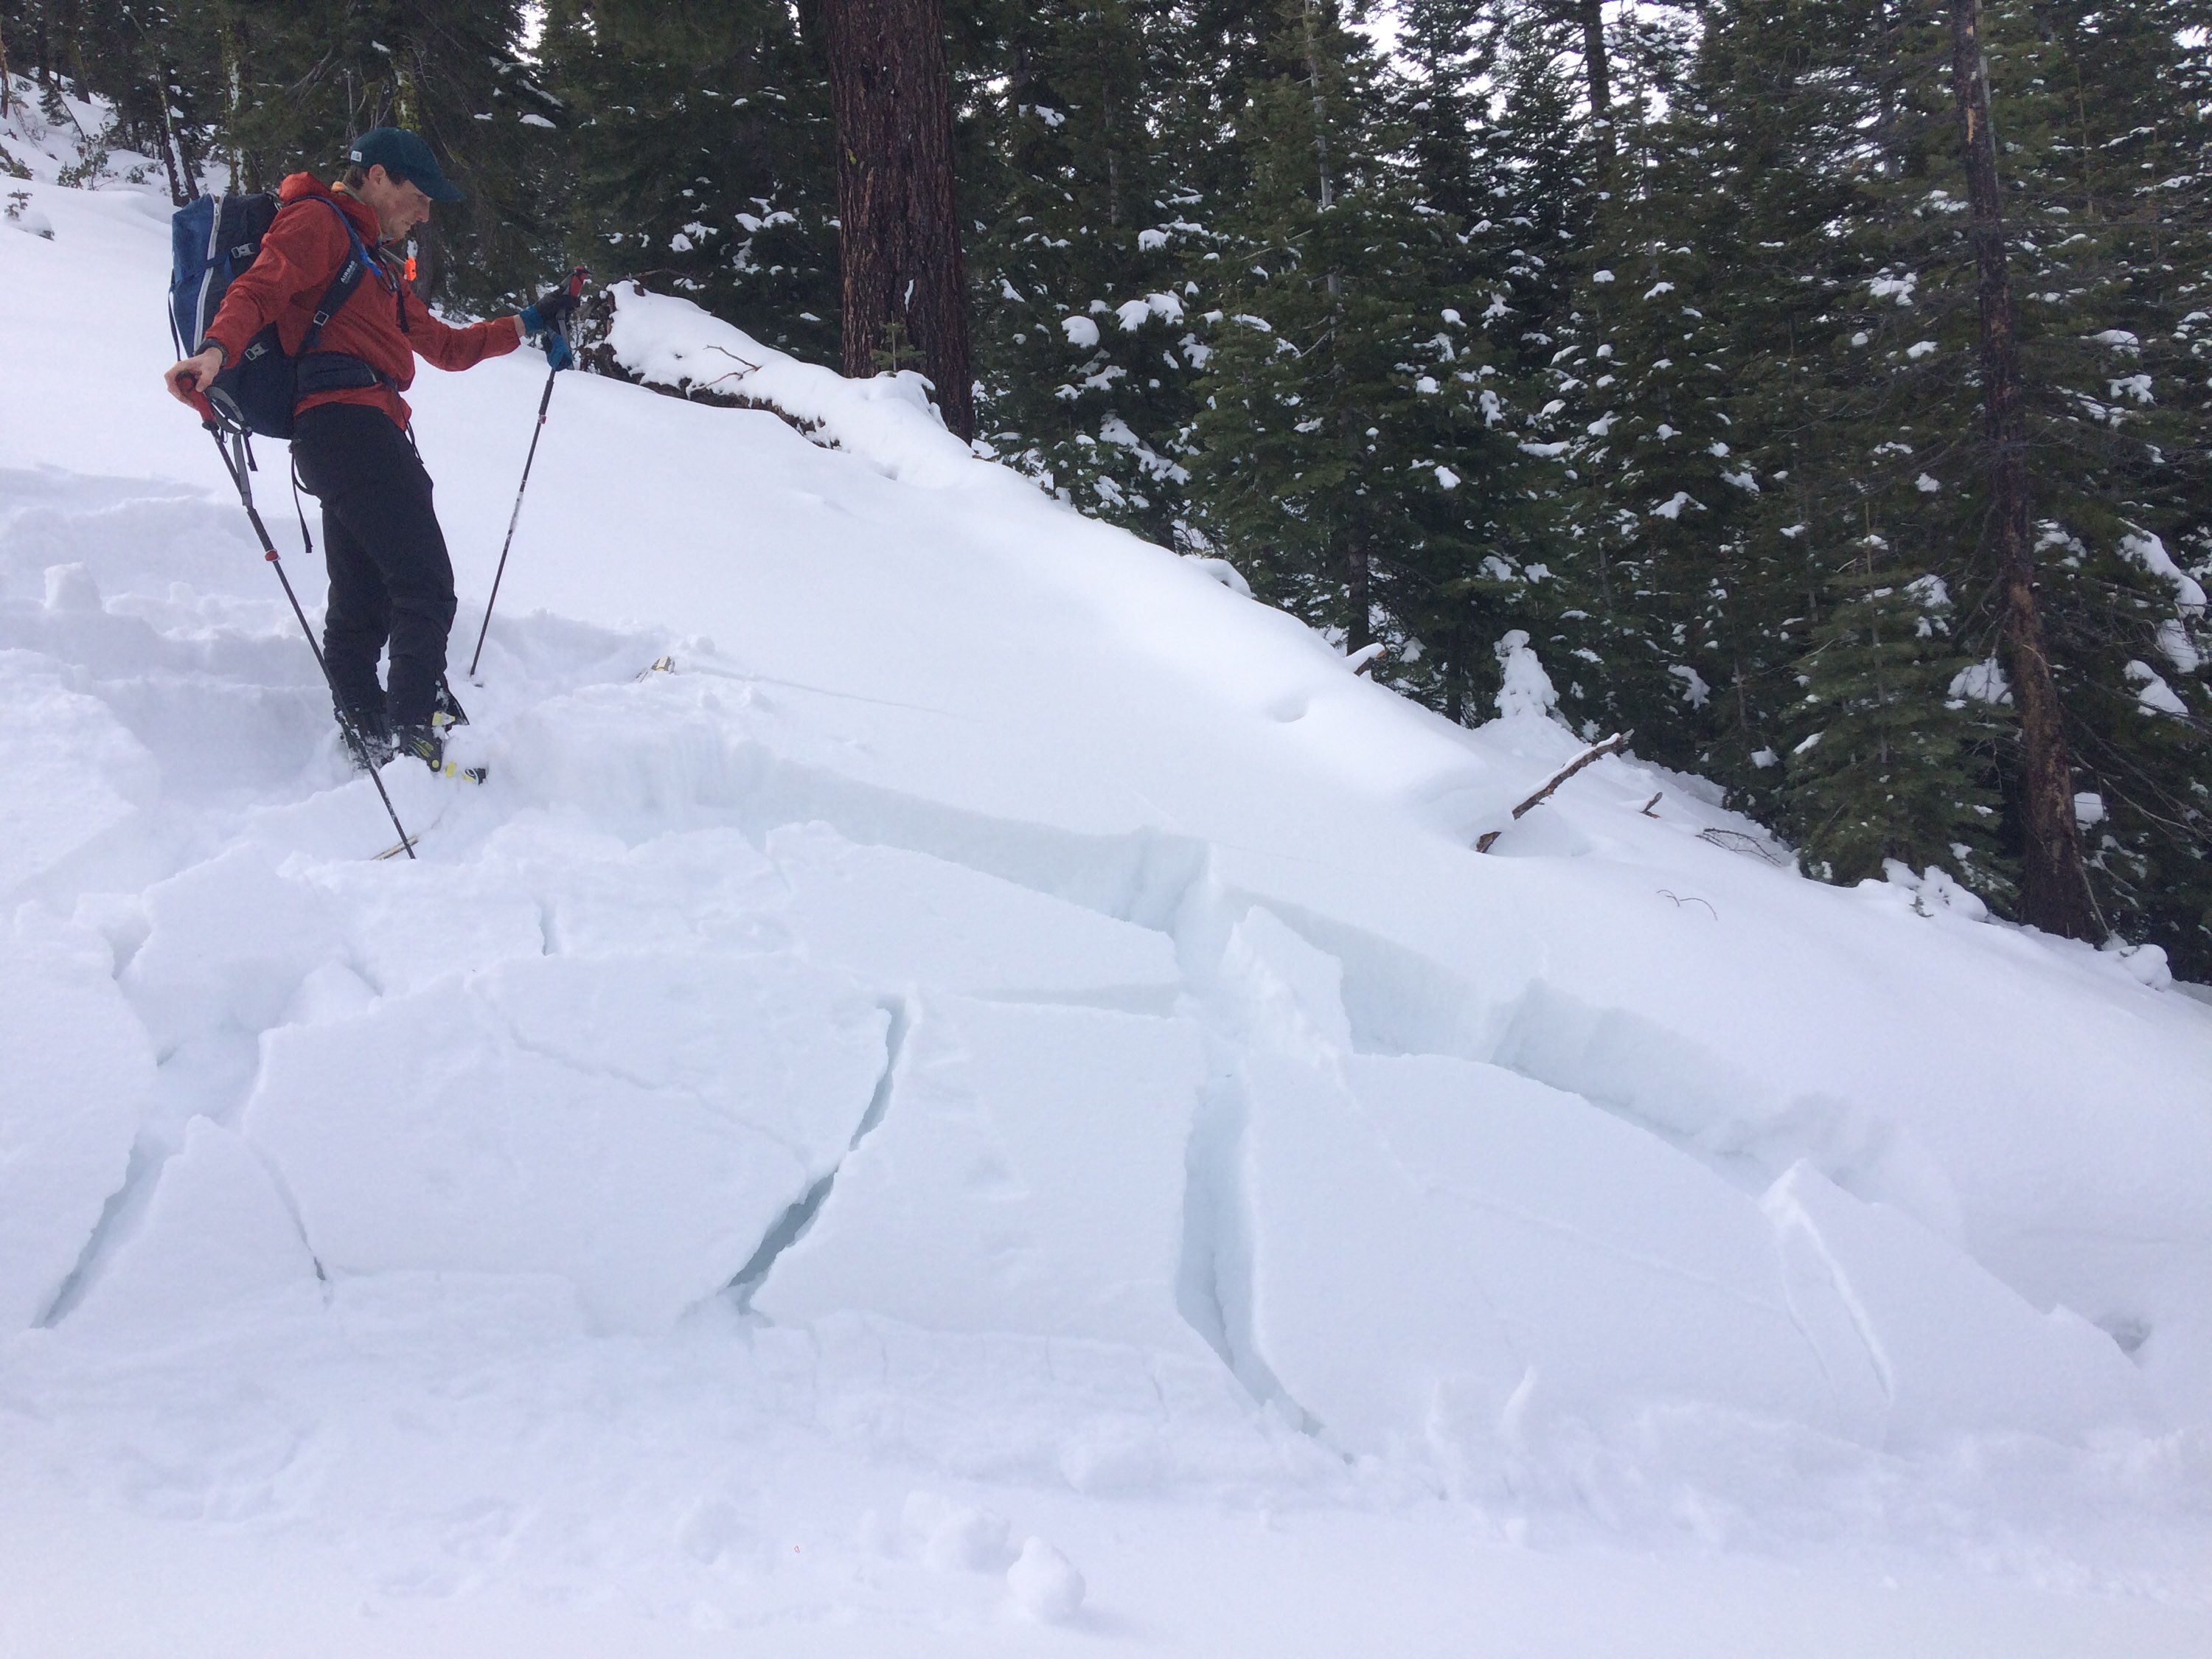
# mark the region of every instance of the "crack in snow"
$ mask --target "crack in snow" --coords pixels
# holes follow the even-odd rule
[[[751,1299],[785,1251],[805,1236],[830,1194],[844,1161],[842,1157],[770,1225],[752,1255],[725,1289],[740,1312],[750,1312]],[[855,1152],[883,1121],[887,1113],[915,1017],[909,998],[888,996],[879,1005],[889,1018],[884,1037],[885,1058],[873,1091],[848,1143],[846,1158]]]

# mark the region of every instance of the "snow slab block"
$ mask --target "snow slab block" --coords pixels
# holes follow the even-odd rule
[[[100,940],[76,930],[43,938],[0,926],[0,1333],[22,1329],[43,1316],[76,1265],[109,1198],[123,1186],[133,1140],[149,1096],[155,1070],[143,1031],[114,984],[111,956]]]
[[[321,866],[307,877],[326,893],[342,926],[347,959],[384,996],[410,995],[459,971],[479,969],[502,960],[543,956],[546,951],[545,902],[496,862],[443,866],[425,860],[407,869],[405,881],[391,880],[391,863],[358,860]]]
[[[1707,1402],[1834,1430],[1838,1414],[1814,1352],[1791,1317],[1769,1230],[1756,1205],[1688,1158],[1571,1096],[1492,1066],[1439,1056],[1341,1056],[1331,1066],[1262,1054],[1247,1065],[1250,1115],[1243,1176],[1250,1209],[1250,1340],[1290,1397],[1341,1448],[1370,1452],[1415,1445],[1437,1431],[1469,1443],[1455,1454],[1475,1468],[1505,1431],[1509,1406],[1532,1379],[1553,1408],[1599,1414],[1674,1399]]]
[[[194,1035],[227,1025],[252,1035],[276,1024],[308,974],[339,952],[341,940],[329,903],[314,888],[280,875],[258,849],[242,846],[155,884],[145,893],[150,932],[120,978],[162,1056]]]
[[[914,1013],[882,1121],[845,1161],[812,1226],[779,1258],[753,1298],[753,1307],[780,1322],[803,1323],[845,1310],[876,1314],[930,1330],[1091,1339],[1203,1358],[1208,1352],[1176,1310],[1187,1145],[1205,1073],[1200,1035],[1190,1023],[1085,1007],[997,1004],[950,999],[924,1001]]]
[[[194,1117],[186,1127],[184,1147],[163,1164],[145,1214],[132,1236],[118,1245],[100,1274],[64,1322],[72,1334],[113,1332],[133,1339],[210,1338],[252,1318],[319,1314],[324,1304],[314,1264],[290,1212],[259,1160],[237,1135],[204,1117]]]
[[[815,960],[842,965],[871,983],[891,989],[910,982],[945,992],[1018,999],[1087,996],[1122,1000],[1136,1012],[1168,1012],[1181,981],[1173,945],[1166,935],[1076,906],[966,866],[900,848],[854,844],[824,824],[777,829],[768,839],[769,855],[778,861],[795,895],[789,921]]]
[[[133,815],[158,793],[158,769],[152,757],[98,699],[69,689],[61,664],[32,652],[0,648],[0,705],[9,712],[0,726],[0,777],[8,781],[0,796],[0,900],[3,900]]]
[[[603,1327],[643,1334],[666,1330],[686,1308],[728,1285],[781,1213],[835,1164],[863,1117],[884,1066],[886,1014],[842,981],[791,957],[631,957],[520,960],[327,1024],[272,1033],[243,1127],[292,1193],[311,1248],[332,1274],[431,1270],[563,1275]]]
[[[502,831],[501,853],[518,862],[533,890],[544,893],[557,949],[580,954],[706,950],[732,955],[779,950],[789,945],[788,933],[777,918],[790,896],[774,866],[735,828],[716,827],[658,835],[632,848],[610,837],[611,854],[590,847],[579,834],[573,843],[553,841],[548,832]]]
[[[1777,1181],[1761,1202],[1780,1243],[1792,1304],[1842,1395],[1855,1399],[1861,1438],[1893,1449],[1968,1431],[2020,1430],[2063,1439],[2120,1425],[2149,1425],[2155,1415],[2144,1379],[2107,1334],[2063,1307],[2042,1314],[1969,1257],[1888,1205],[1863,1203],[1837,1188],[1808,1163],[1799,1163]]]

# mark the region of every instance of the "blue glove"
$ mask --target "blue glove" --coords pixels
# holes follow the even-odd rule
[[[560,330],[578,307],[578,300],[563,287],[547,291],[520,313],[520,319],[526,333],[539,334]]]
[[[548,335],[545,348],[545,356],[550,368],[556,372],[573,368],[575,360],[568,341],[562,334],[556,332]]]

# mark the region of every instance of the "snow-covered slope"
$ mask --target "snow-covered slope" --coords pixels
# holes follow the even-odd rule
[[[1969,1629],[2028,1652],[2203,1650],[2212,1313],[2212,1012],[2147,953],[2093,952],[1988,922],[1938,883],[1821,887],[1698,781],[1607,757],[1518,822],[1510,811],[1583,746],[1533,707],[1469,733],[1354,676],[1332,647],[1204,568],[1078,517],[947,437],[903,382],[843,383],[669,300],[620,291],[611,347],[643,379],[741,392],[812,428],[576,374],[559,383],[471,709],[481,790],[392,774],[421,861],[377,860],[392,829],[337,754],[316,671],[199,429],[161,394],[167,203],[141,189],[61,190],[30,134],[27,213],[0,230],[0,1516],[7,1651],[191,1652],[198,1613],[264,1595],[256,1552],[337,1601],[265,1600],[245,1650],[690,1652],[694,1629],[776,1627],[777,1652],[974,1652],[1064,1639],[1206,1653],[1459,1652],[1478,1618],[1518,1652],[1951,1652]],[[418,428],[463,586],[459,673],[489,586],[544,370],[526,356],[416,383]],[[123,1552],[201,1588],[154,1613],[118,1597]],[[271,444],[259,490],[296,582],[315,594]],[[1656,1577],[1613,1549],[1665,1551]]]

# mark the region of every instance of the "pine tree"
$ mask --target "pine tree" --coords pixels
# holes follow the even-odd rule
[[[1198,418],[1204,520],[1253,574],[1255,589],[1357,649],[1379,639],[1403,643],[1407,568],[1401,550],[1455,532],[1434,498],[1453,492],[1458,476],[1442,458],[1480,427],[1474,404],[1436,343],[1441,309],[1433,265],[1442,232],[1421,216],[1388,160],[1394,136],[1380,127],[1374,54],[1317,0],[1289,0],[1279,14],[1273,78],[1253,84],[1237,131],[1252,174],[1245,201],[1224,217],[1224,327],[1208,365],[1206,407]]]
[[[2181,355],[2187,214],[2173,198],[2190,169],[2171,138],[2148,168],[2163,190],[2136,185],[2123,210],[2097,177],[2132,142],[2191,133],[2165,105],[2178,70],[2171,33],[2109,8],[2094,28],[2072,34],[2070,12],[2013,5],[1985,17],[2021,331],[2040,608],[2093,841],[2093,880],[2108,923],[2185,951],[2204,908],[2203,732],[2185,665],[2202,660],[2187,581],[2164,550],[2207,518],[2198,469],[2165,459],[2203,453],[2201,416],[2154,401],[2162,392],[2193,398],[2198,376],[2170,376]],[[1856,208],[1841,238],[1826,225],[1818,238],[1832,335],[1800,415],[1762,417],[1810,434],[1798,444],[1808,544],[1846,550],[1872,526],[1892,547],[1889,584],[1933,572],[1957,599],[1954,641],[1928,640],[1932,667],[1964,659],[1942,697],[1920,703],[1929,737],[1902,791],[1920,810],[1864,801],[1863,810],[1889,819],[1890,851],[1913,862],[1943,862],[2004,901],[2024,842],[2018,793],[2022,763],[1998,654],[1988,498],[1978,457],[1982,406],[1975,280],[1954,114],[1937,73],[1942,8],[1896,8],[1863,34],[1851,77],[1864,88]],[[1787,823],[1821,849],[1819,766],[1793,766]],[[1936,797],[1955,822],[1993,828],[1999,856],[1985,861],[1968,836],[1932,858]],[[1848,554],[1830,569],[1814,609],[1848,611],[1866,579]],[[1827,696],[1799,705],[1784,745],[1802,744],[1838,706]],[[1810,661],[1800,666],[1818,688],[1836,678]],[[1866,873],[1864,860],[1832,861],[1838,875]]]
[[[1991,895],[2009,888],[1990,854],[2000,726],[1988,705],[1960,693],[1974,680],[1959,640],[1954,593],[1980,591],[1972,564],[1977,506],[1967,470],[1948,461],[1978,427],[1956,386],[1929,408],[1938,366],[1917,285],[1929,238],[1955,238],[1952,198],[1927,192],[1948,134],[1939,82],[1899,78],[1932,52],[1933,17],[1878,4],[1860,9],[1742,6],[1721,47],[1746,125],[1741,278],[1729,305],[1741,341],[1735,416],[1766,467],[1749,535],[1765,567],[1744,583],[1769,603],[1747,608],[1735,692],[1741,741],[1717,756],[1741,803],[1784,823],[1814,867],[1841,881],[1879,873],[1884,860],[1942,867]]]
[[[1568,458],[1594,483],[1573,527],[1608,546],[1616,641],[1645,672],[1607,660],[1601,689],[1652,751],[1720,776],[1741,803],[1775,817],[1838,879],[1869,873],[1885,857],[1942,865],[2005,902],[2021,849],[2014,721],[1995,656],[1972,258],[1939,5],[1739,0],[1711,11],[1693,70],[1649,151],[1626,132],[1619,246],[1645,259],[1635,289],[1594,283],[1587,313],[1622,363],[1619,452],[1579,441]],[[2205,555],[2201,328],[2205,127],[2172,7],[2102,7],[2096,20],[2022,1],[1990,12],[1990,68],[2019,290],[2042,596],[2107,920],[2201,965],[2206,959],[2201,595]],[[1709,688],[1705,720],[1687,720],[1650,691],[1649,666],[1672,645]],[[1695,441],[1668,456],[1629,418],[1638,408],[1686,410],[1662,421]],[[1667,530],[1630,514],[1665,490],[1689,497]]]
[[[181,202],[202,187],[263,190],[299,169],[335,177],[351,139],[376,125],[410,125],[426,137],[467,199],[440,210],[416,236],[422,292],[483,307],[534,289],[547,273],[551,251],[542,204],[549,179],[559,170],[551,100],[538,87],[521,52],[524,0],[18,0],[9,30],[33,42],[40,73],[66,72],[86,93],[112,104],[118,138],[161,160],[173,196]]]
[[[1693,63],[1683,61],[1683,41],[1662,31],[1632,37],[1620,61],[1667,94],[1664,119],[1650,119],[1641,96],[1617,103],[1605,198],[1593,219],[1574,312],[1553,331],[1553,402],[1565,428],[1547,442],[1569,471],[1560,495],[1569,605],[1555,639],[1588,667],[1571,677],[1561,711],[1586,728],[1633,728],[1639,750],[1674,765],[1740,776],[1756,770],[1749,757],[1764,750],[1753,702],[1772,550],[1757,534],[1763,507],[1758,441],[1736,410],[1745,367],[1757,348],[1741,326],[1748,249],[1747,189],[1777,164],[1760,107],[1735,103],[1734,66],[1709,35]]]
[[[94,147],[88,159],[97,171],[99,151],[112,143],[159,158],[173,200],[180,204],[198,193],[202,145],[176,59],[185,30],[179,6],[159,0],[118,0],[106,7],[64,3],[36,5],[31,18],[8,17],[5,27],[11,33],[31,23],[30,38],[60,64],[33,64],[26,68],[63,67],[87,94],[106,100],[112,107],[109,131],[86,135]]]
[[[99,173],[106,149],[117,145],[156,158],[173,201],[180,204],[199,192],[205,159],[204,94],[212,82],[212,52],[190,0],[114,0],[109,4],[89,4],[87,0],[18,0],[0,7],[0,33],[17,44],[12,70],[35,77],[46,90],[49,120],[67,120],[54,94],[58,73],[70,79],[86,96],[106,100],[112,111],[108,131],[82,134],[88,151],[80,165]]]
[[[1522,451],[1542,436],[1559,341],[1569,334],[1574,245],[1587,214],[1590,148],[1559,64],[1560,27],[1553,19],[1508,3],[1474,11],[1448,0],[1411,0],[1401,10],[1389,106],[1413,210],[1431,235],[1417,283],[1437,308],[1416,319],[1436,331],[1423,348],[1433,359],[1425,446],[1458,482],[1447,491],[1409,490],[1405,503],[1417,528],[1398,554],[1394,619],[1407,637],[1397,648],[1392,683],[1458,720],[1482,720],[1492,712],[1498,675],[1497,640],[1512,629],[1544,631],[1558,609],[1549,524],[1557,507],[1556,465]]]
[[[605,276],[639,276],[681,294],[776,346],[818,361],[836,362],[840,349],[835,192],[827,90],[787,9],[763,4],[635,0],[557,0],[549,7],[539,51],[549,87],[562,101],[566,138],[574,158],[562,214],[572,247]]]
[[[2106,922],[2125,936],[2159,942],[2192,977],[2212,976],[2212,698],[2205,686],[2204,588],[2212,575],[2212,482],[2208,482],[2206,422],[2212,403],[2195,341],[2212,312],[2212,115],[2201,8],[2157,0],[2124,0],[2087,12],[2052,3],[2011,4],[1988,18],[1990,81],[2021,228],[2013,246],[2023,308],[2043,607],[2089,832],[2093,882]]]
[[[420,292],[485,309],[538,289],[557,262],[543,202],[548,181],[561,170],[556,102],[541,88],[521,50],[524,10],[521,0],[174,0],[178,40],[191,41],[198,112],[212,125],[214,155],[237,189],[271,189],[291,171],[310,170],[328,179],[343,170],[350,139],[377,125],[405,125],[425,137],[465,200],[440,208],[416,239]]]
[[[1990,866],[1998,800],[1984,753],[1998,726],[1986,702],[1966,697],[1960,681],[1973,669],[1952,643],[1953,602],[1942,578],[1928,573],[1901,580],[1893,549],[1879,534],[1869,532],[1853,564],[1826,584],[1827,607],[1802,662],[1807,693],[1798,718],[1814,727],[1793,749],[1788,763],[1786,811],[1814,873],[1840,882],[1877,876],[1892,859],[1917,870],[1942,866],[1984,891],[2009,892],[2009,885]]]
[[[1004,76],[987,81],[976,95],[993,185],[972,258],[985,437],[1014,463],[1087,513],[1127,525],[1162,543],[1189,542],[1186,494],[1196,379],[1210,348],[1194,304],[1213,236],[1189,214],[1202,204],[1158,136],[1182,89],[1166,10],[1115,0],[1053,0],[1009,20]]]

